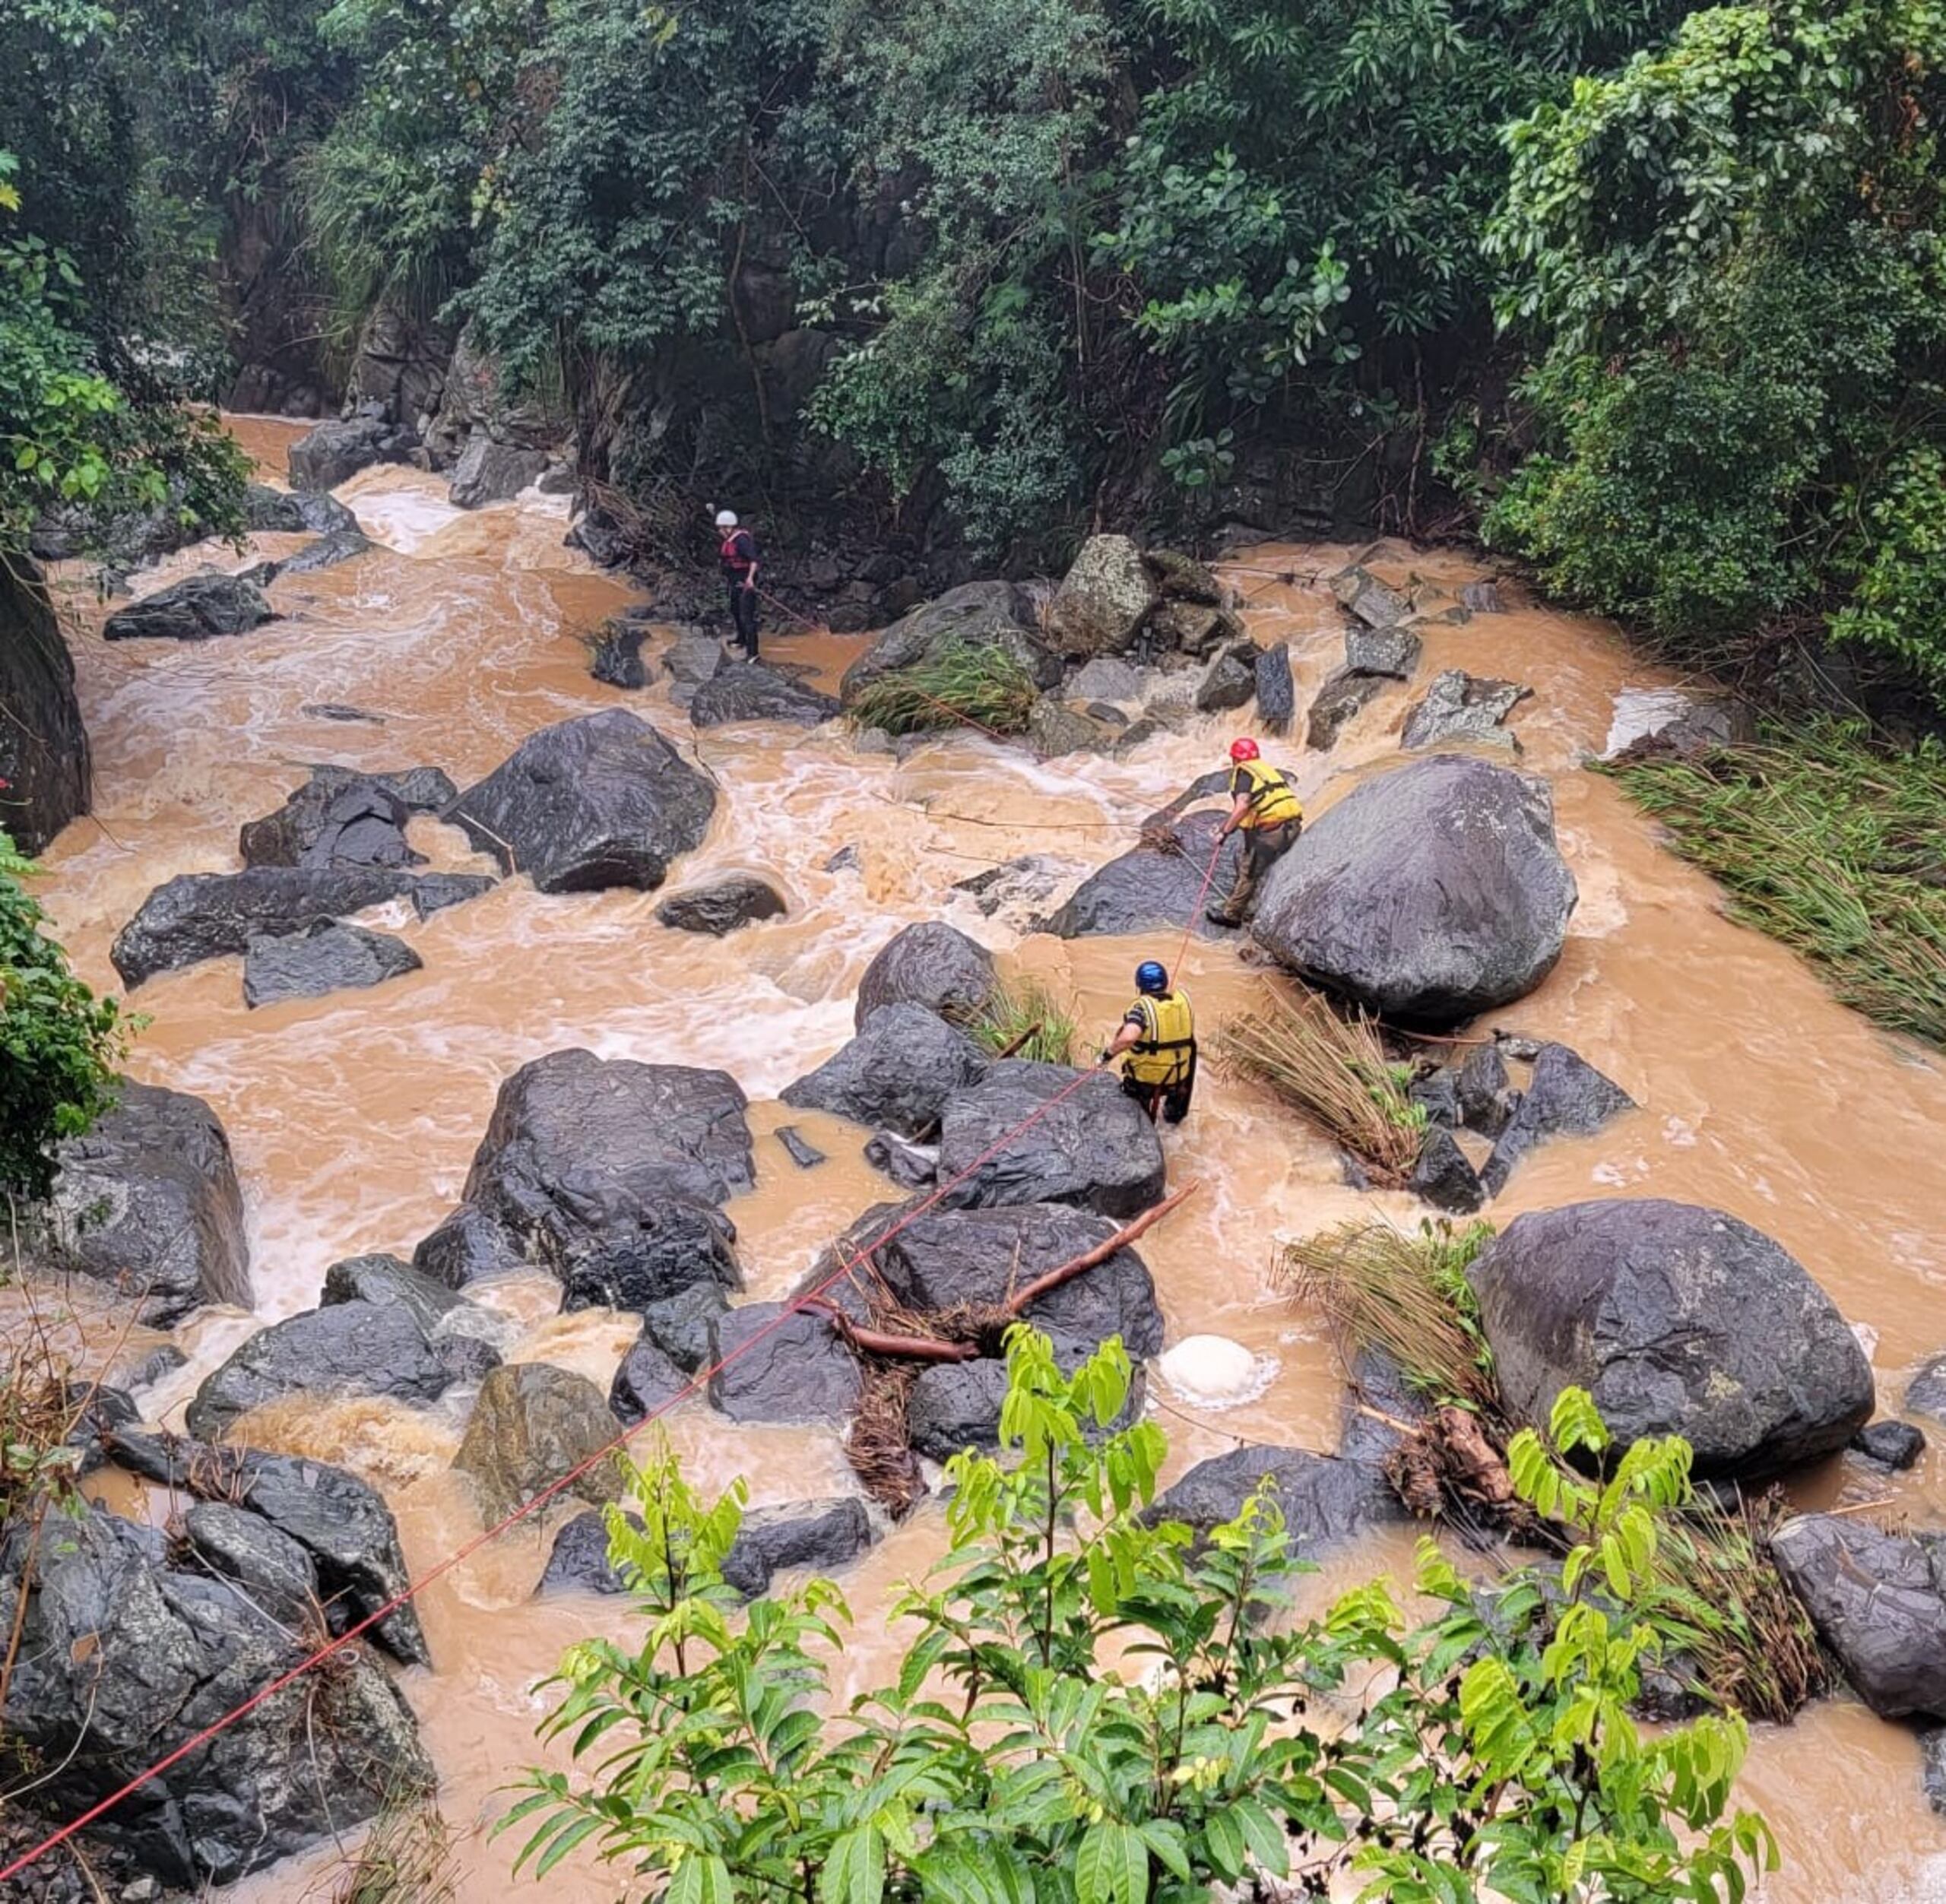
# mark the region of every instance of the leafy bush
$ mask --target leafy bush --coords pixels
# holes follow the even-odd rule
[[[52,1187],[55,1148],[61,1139],[82,1133],[115,1102],[116,1070],[132,1028],[113,1000],[99,999],[70,972],[65,952],[42,930],[45,916],[21,883],[33,869],[0,832],[0,1198],[43,1199]]]
[[[545,1733],[597,1760],[592,1778],[541,1770],[503,1824],[533,1826],[516,1863],[540,1876],[589,1842],[676,1904],[797,1900],[1182,1904],[1251,1877],[1294,1880],[1318,1895],[1347,1875],[1388,1899],[1733,1899],[1776,1854],[1760,1819],[1725,1814],[1747,1740],[1741,1719],[1716,1717],[1645,1735],[1627,1712],[1659,1639],[1637,1606],[1666,1516],[1688,1497],[1688,1449],[1681,1442],[1637,1443],[1603,1483],[1580,1480],[1564,1457],[1602,1453],[1606,1437],[1584,1392],[1563,1395],[1549,1438],[1521,1435],[1510,1451],[1523,1492],[1575,1532],[1558,1593],[1520,1572],[1483,1592],[1425,1544],[1416,1586],[1439,1607],[1431,1625],[1411,1626],[1383,1583],[1352,1592],[1312,1624],[1273,1620],[1298,1564],[1269,1490],[1199,1543],[1184,1526],[1147,1518],[1168,1445],[1153,1423],[1115,1430],[1132,1373],[1118,1342],[1064,1377],[1046,1339],[1022,1327],[1011,1336],[1000,1458],[965,1453],[951,1463],[946,1558],[895,1610],[915,1632],[895,1681],[829,1714],[829,1660],[849,1618],[834,1586],[816,1580],[734,1617],[719,1573],[740,1520],[742,1490],[707,1504],[688,1489],[665,1449],[633,1478],[642,1530],[610,1510],[612,1552],[632,1581],[648,1627],[638,1649],[592,1640],[569,1652]]]
[[[968,725],[1005,737],[1025,733],[1039,692],[1025,663],[997,645],[949,642],[913,667],[886,673],[870,682],[854,698],[848,711],[853,723],[895,735],[933,731]]]
[[[971,1035],[987,1049],[997,1053],[1010,1050],[1022,1060],[1063,1065],[1071,1063],[1079,1030],[1072,1000],[1062,1000],[1039,981],[1031,978],[1003,981],[996,987],[979,1016],[968,1028]]]

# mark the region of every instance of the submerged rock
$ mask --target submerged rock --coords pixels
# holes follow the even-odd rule
[[[212,573],[194,575],[129,604],[107,617],[102,632],[106,640],[157,638],[192,642],[244,634],[274,617],[271,606],[259,586],[240,577]]]
[[[338,990],[367,988],[422,968],[423,961],[404,939],[334,921],[317,923],[304,933],[288,936],[255,936],[246,945],[243,987],[246,1006],[252,1009],[289,1000],[324,996]]]
[[[779,1094],[782,1102],[795,1109],[824,1110],[867,1126],[886,1126],[905,1138],[919,1138],[937,1125],[951,1097],[985,1076],[990,1057],[964,1032],[918,1004],[892,1004],[874,1011],[852,1040],[817,1069],[791,1082]]]
[[[140,1303],[139,1319],[152,1326],[168,1328],[203,1304],[217,1303],[248,1310],[254,1302],[241,1193],[226,1131],[213,1110],[199,1098],[123,1079],[118,1086],[118,1103],[84,1136],[62,1141],[52,1210],[63,1246],[78,1268]]]
[[[369,553],[376,545],[355,527],[342,528],[311,543],[274,565],[278,576],[287,577],[320,572]]]
[[[704,886],[690,889],[669,897],[658,904],[655,915],[659,923],[670,929],[721,937],[753,923],[785,916],[788,908],[783,897],[766,881],[750,875],[733,875]]]
[[[1438,756],[1366,780],[1311,824],[1269,875],[1253,923],[1256,939],[1288,969],[1387,1016],[1433,1025],[1448,1025],[1526,995],[1558,962],[1577,893],[1555,841],[1551,796],[1545,784],[1466,756]]]
[[[964,1024],[978,1018],[999,987],[993,955],[968,936],[941,921],[923,921],[902,930],[875,955],[860,981],[854,1007],[854,1025],[861,1030],[873,1011],[901,1003],[922,1006],[952,1023]]]
[[[1480,1255],[1470,1272],[1507,1407],[1518,1419],[1545,1424],[1556,1396],[1568,1385],[1588,1389],[1620,1446],[1650,1435],[1681,1434],[1692,1444],[1698,1477],[1761,1478],[1840,1450],[1870,1415],[1875,1397],[1871,1371],[1853,1331],[1804,1269],[1770,1238],[1723,1212],[1646,1198],[1588,1202],[1519,1216]]]
[[[506,870],[527,873],[539,891],[556,894],[622,886],[651,891],[664,882],[670,859],[700,844],[716,805],[715,791],[660,732],[626,710],[612,708],[563,721],[531,736],[502,766],[461,794],[446,816]]]

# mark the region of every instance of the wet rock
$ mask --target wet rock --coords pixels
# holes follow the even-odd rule
[[[841,711],[839,702],[809,686],[807,682],[759,663],[732,661],[697,689],[688,704],[691,722],[700,730],[746,721],[776,721],[813,728],[835,717]]]
[[[1234,930],[1209,921],[1199,903],[1213,852],[1218,854],[1215,875],[1208,879],[1207,895],[1219,895],[1228,890],[1244,847],[1235,835],[1217,850],[1223,815],[1205,812],[1188,814],[1156,832],[1145,828],[1144,842],[1111,861],[1085,880],[1047,921],[1047,930],[1064,939],[1095,936],[1130,936],[1158,931],[1180,932],[1188,923],[1201,938],[1219,939],[1234,937]],[[1170,851],[1147,842],[1151,836],[1170,841]]]
[[[611,1559],[607,1516],[591,1509],[578,1515],[560,1528],[554,1539],[548,1561],[536,1591],[537,1598],[569,1591],[615,1596],[630,1591],[623,1570]],[[639,1532],[639,1516],[628,1516]]]
[[[885,629],[867,653],[849,667],[841,683],[841,700],[848,707],[866,686],[887,673],[905,669],[956,645],[974,648],[998,647],[1020,662],[1043,689],[1059,686],[1060,662],[1042,645],[1032,604],[1025,594],[1011,583],[997,581],[970,582],[914,610]]]
[[[1143,698],[1145,683],[1142,671],[1129,662],[1105,654],[1089,661],[1066,683],[1063,692],[1067,698],[1076,702],[1139,702]]]
[[[250,1338],[204,1380],[186,1410],[185,1421],[191,1434],[204,1440],[220,1440],[239,1417],[264,1404],[294,1393],[336,1396],[384,1396],[414,1405],[430,1404],[445,1392],[453,1377],[427,1339],[426,1331],[407,1307],[353,1301],[300,1313],[268,1326]]]
[[[238,873],[182,875],[154,890],[114,942],[110,956],[125,984],[132,988],[157,974],[216,957],[244,953],[252,937],[287,936],[410,892],[413,876],[392,869],[252,867]]]
[[[1276,737],[1288,733],[1295,709],[1295,688],[1292,675],[1288,644],[1281,643],[1258,651],[1255,661],[1254,692],[1258,708],[1258,724],[1264,733]]]
[[[1368,1526],[1396,1522],[1406,1516],[1378,1465],[1280,1446],[1247,1446],[1196,1465],[1157,1499],[1148,1516],[1153,1521],[1178,1522],[1203,1535],[1234,1519],[1261,1484],[1269,1482],[1296,1548],[1307,1555],[1352,1537]]]
[[[417,445],[417,435],[373,415],[363,414],[347,420],[325,420],[290,446],[287,458],[291,488],[301,493],[333,490],[362,469],[383,462],[407,461]]]
[[[414,1269],[452,1290],[460,1290],[476,1281],[489,1280],[519,1271],[528,1266],[522,1240],[486,1211],[462,1204],[416,1247],[412,1260]]]
[[[700,1282],[713,1281],[727,1290],[740,1288],[742,1279],[731,1244],[734,1232],[718,1212],[704,1203],[673,1196],[642,1205],[629,1223],[606,1233],[597,1244],[571,1250],[559,1264],[565,1312],[595,1307],[637,1311]]]
[[[676,1400],[690,1386],[693,1377],[669,1356],[656,1342],[645,1335],[630,1347],[618,1367],[612,1382],[608,1399],[609,1411],[625,1426],[632,1427]]]
[[[615,1421],[600,1390],[585,1377],[544,1363],[505,1365],[486,1376],[453,1466],[477,1484],[487,1515],[496,1519],[513,1512],[535,1495],[597,1454],[616,1437]],[[563,1491],[597,1504],[619,1497],[622,1482],[616,1462],[597,1460]]]
[[[1542,1047],[1537,1056],[1526,1091],[1521,1095],[1482,1175],[1490,1193],[1496,1195],[1504,1188],[1515,1165],[1529,1151],[1551,1136],[1592,1135],[1619,1114],[1636,1107],[1630,1095],[1567,1047],[1553,1043]]]
[[[60,1240],[76,1266],[140,1303],[139,1317],[152,1326],[168,1328],[203,1304],[217,1303],[248,1310],[254,1302],[241,1193],[226,1132],[209,1105],[187,1094],[122,1080],[116,1104],[84,1135],[62,1142],[52,1208]]]
[[[645,1335],[664,1351],[677,1365],[693,1375],[711,1358],[712,1331],[730,1310],[724,1286],[714,1281],[698,1283],[677,1294],[647,1305],[642,1310]]]
[[[730,664],[721,641],[699,628],[680,632],[661,657],[664,672],[672,683],[671,699],[677,706],[687,708],[697,690]]]
[[[914,1190],[937,1181],[938,1154],[936,1147],[914,1143],[891,1131],[880,1131],[863,1147],[866,1161],[901,1187]]]
[[[246,944],[243,987],[246,1006],[252,1009],[289,1000],[324,996],[338,990],[367,988],[422,968],[423,962],[417,952],[401,939],[334,921],[315,924],[306,933],[283,937],[257,936]]]
[[[169,1567],[162,1535],[94,1509],[64,1523],[61,1541],[42,1544],[2,1716],[9,1737],[48,1769],[36,1795],[55,1816],[73,1816],[106,1798],[297,1664],[312,1646],[245,1601],[233,1584]],[[166,1883],[193,1888],[233,1882],[372,1815],[388,1792],[434,1782],[410,1708],[380,1670],[354,1650],[332,1671],[271,1693],[239,1719],[131,1793],[94,1828],[104,1842]],[[8,1544],[0,1616],[14,1627],[24,1538]]]
[[[1577,894],[1555,839],[1551,794],[1545,784],[1469,756],[1437,756],[1365,781],[1315,821],[1273,870],[1263,889],[1253,929],[1259,942],[1288,969],[1393,1019],[1447,1025],[1526,995],[1558,962]]]
[[[917,1310],[999,1305],[1016,1291],[1104,1243],[1117,1228],[1116,1221],[1060,1204],[971,1209],[937,1208],[915,1218],[873,1253],[883,1274],[900,1299]],[[1111,1336],[1119,1336],[1137,1361],[1160,1352],[1165,1332],[1151,1272],[1137,1250],[1124,1247],[1105,1262],[1027,1306],[1022,1319],[1086,1354]],[[868,1215],[864,1237],[876,1235],[883,1222]]]
[[[1057,653],[1076,658],[1122,652],[1130,647],[1155,603],[1156,593],[1136,544],[1124,534],[1093,535],[1085,542],[1048,607],[1044,630],[1047,643]]]
[[[1159,1139],[1146,1115],[1109,1076],[1098,1072],[1071,1091],[1078,1074],[1067,1067],[1013,1060],[992,1065],[981,1082],[951,1098],[941,1121],[940,1176],[949,1182],[972,1173],[950,1196],[955,1207],[966,1208],[1047,1202],[1070,1203],[1127,1220],[1161,1199],[1167,1177]],[[1033,1127],[1003,1142],[1028,1118],[1038,1117]]]
[[[23,851],[32,854],[43,851],[63,827],[90,805],[90,749],[76,689],[74,663],[39,569],[30,559],[17,554],[0,566],[0,703],[10,718],[0,718],[0,779],[6,781],[6,829]]]
[[[326,537],[357,528],[357,517],[347,506],[328,494],[277,490],[261,483],[252,483],[246,486],[243,505],[246,527],[253,533],[312,534]]]
[[[1073,863],[1052,855],[1032,854],[1019,857],[954,884],[953,891],[973,896],[981,916],[989,918],[1003,914],[1018,922],[1024,932],[1039,931],[1045,928],[1040,910],[1060,888],[1072,883],[1079,870]]]
[[[516,497],[539,477],[548,460],[545,452],[496,442],[483,430],[476,429],[469,439],[452,471],[449,494],[454,506],[470,510]]]
[[[307,1549],[259,1516],[221,1501],[192,1502],[183,1514],[184,1534],[192,1554],[210,1573],[235,1582],[243,1589],[247,1603],[284,1627],[302,1629],[315,1623],[322,1598],[315,1566]]]
[[[1448,1213],[1463,1215],[1478,1211],[1487,1196],[1480,1177],[1449,1130],[1435,1128],[1429,1131],[1409,1180],[1409,1187],[1425,1201]]]
[[[355,527],[341,529],[309,543],[276,565],[277,575],[287,577],[321,572],[366,554],[377,546]]]
[[[1220,646],[1242,639],[1245,633],[1240,619],[1227,608],[1165,600],[1152,613],[1149,621],[1150,639],[1162,653],[1178,652],[1194,660],[1206,657]]]
[[[1409,680],[1417,668],[1423,651],[1421,638],[1409,629],[1399,626],[1369,627],[1359,624],[1347,629],[1345,638],[1345,667],[1352,674],[1379,676],[1403,681]]]
[[[354,775],[347,778],[315,777],[293,793],[274,813],[246,823],[239,832],[239,848],[246,866],[322,868],[351,866],[400,869],[423,863],[405,839],[408,809],[393,792],[369,776]]]
[[[499,882],[493,876],[460,873],[431,873],[419,878],[412,887],[411,900],[415,915],[422,921],[436,913],[477,898],[493,889]]]
[[[350,785],[367,779],[398,801],[410,813],[442,813],[458,797],[458,789],[449,776],[441,768],[424,765],[367,776],[336,765],[321,765],[312,768],[312,781],[322,784]]]
[[[656,907],[658,922],[670,929],[721,937],[754,922],[785,916],[788,910],[784,900],[769,882],[751,875],[736,875],[670,896]]]
[[[610,623],[589,643],[590,673],[595,680],[626,690],[640,690],[647,686],[648,676],[640,647],[648,630],[642,626]]]
[[[1498,1137],[1505,1128],[1514,1107],[1509,1101],[1510,1082],[1504,1057],[1498,1044],[1489,1044],[1470,1050],[1460,1067],[1456,1081],[1460,1120],[1468,1129],[1490,1137]]]
[[[1775,1242],[1722,1212],[1648,1199],[1591,1202],[1518,1217],[1483,1251],[1470,1272],[1509,1410],[1519,1419],[1544,1424],[1561,1388],[1587,1388],[1621,1446],[1648,1435],[1681,1434],[1691,1443],[1699,1477],[1759,1478],[1839,1451],[1870,1415],[1875,1396],[1871,1371],[1853,1331],[1811,1277]]]
[[[708,1392],[710,1405],[736,1422],[835,1424],[856,1411],[860,1386],[857,1362],[823,1316],[801,1310],[786,1316],[780,1303],[759,1303],[729,1310],[718,1318],[712,1327]]]
[[[1946,1595],[1942,1595],[1936,1557],[1917,1539],[1889,1535],[1855,1518],[1810,1514],[1794,1518],[1773,1533],[1770,1548],[1780,1572],[1808,1611],[1821,1641],[1837,1660],[1848,1681],[1868,1706],[1883,1718],[1946,1718]]]
[[[1872,1424],[1854,1435],[1849,1445],[1852,1449],[1891,1472],[1904,1472],[1915,1465],[1927,1446],[1925,1436],[1917,1427],[1903,1421],[1884,1421]]]
[[[1515,705],[1531,695],[1532,689],[1517,683],[1472,677],[1462,670],[1448,670],[1437,676],[1425,698],[1409,711],[1402,735],[1402,745],[1410,750],[1463,740],[1487,741],[1517,748],[1517,743],[1500,725]]]
[[[240,578],[216,573],[196,575],[129,604],[109,616],[102,629],[106,640],[154,638],[195,642],[244,634],[274,617],[271,605],[259,587]]]
[[[1185,553],[1165,548],[1152,548],[1143,553],[1143,563],[1164,599],[1213,607],[1222,607],[1226,599],[1224,587],[1215,573],[1204,564]]]
[[[1464,585],[1460,592],[1460,604],[1470,614],[1498,614],[1505,611],[1496,582],[1489,580],[1471,582]]]
[[[1340,670],[1326,678],[1312,705],[1307,721],[1307,746],[1314,751],[1327,751],[1334,746],[1343,728],[1383,689],[1384,682],[1379,676]]]
[[[1117,731],[1089,713],[1045,695],[1035,702],[1028,711],[1025,737],[1038,756],[1044,759],[1060,759],[1076,752],[1105,751],[1114,743]]]
[[[1459,1127],[1461,1120],[1457,1074],[1450,1069],[1440,1069],[1413,1082],[1408,1091],[1410,1100],[1425,1110],[1430,1126],[1449,1130]]]
[[[797,1167],[803,1170],[813,1168],[827,1161],[826,1155],[804,1139],[794,1126],[785,1126],[777,1129],[774,1135]]]
[[[320,1293],[320,1308],[356,1303],[376,1307],[398,1307],[405,1311],[428,1334],[447,1316],[466,1305],[462,1297],[398,1257],[385,1253],[371,1253],[342,1259],[328,1267]]]
[[[1331,578],[1330,585],[1335,599],[1352,617],[1369,628],[1389,629],[1409,619],[1412,611],[1409,601],[1360,566],[1354,565]]]
[[[899,931],[874,957],[860,981],[854,1006],[854,1025],[861,1030],[873,1012],[898,1003],[922,1006],[951,1022],[965,1024],[978,1018],[999,987],[993,955],[970,937],[941,921],[923,921]]]
[[[1937,1421],[1946,1421],[1946,1353],[1932,1357],[1912,1379],[1905,1393],[1904,1406],[1907,1411],[1922,1414]]]
[[[821,1573],[847,1564],[873,1545],[873,1526],[864,1500],[853,1496],[748,1510],[722,1570],[725,1582],[750,1599],[769,1593],[774,1574],[787,1570],[813,1569]]]
[[[670,859],[700,844],[716,805],[715,791],[659,731],[623,709],[609,709],[564,721],[531,736],[499,768],[461,794],[446,816],[506,870],[526,873],[540,892],[559,894],[620,886],[651,891],[664,882]]]
[[[1254,642],[1246,641],[1227,646],[1209,663],[1195,691],[1193,704],[1198,712],[1209,713],[1231,711],[1246,706],[1257,691],[1257,649]]]
[[[959,1364],[929,1364],[921,1368],[908,1397],[907,1421],[909,1445],[918,1453],[943,1463],[968,1449],[991,1449],[998,1446],[1000,1416],[1009,1383],[1004,1361],[987,1358]]]

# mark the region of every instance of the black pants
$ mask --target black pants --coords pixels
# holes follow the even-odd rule
[[[1140,1082],[1124,1073],[1122,1091],[1139,1104],[1152,1123],[1160,1113],[1164,1120],[1172,1125],[1181,1123],[1188,1114],[1196,1077],[1196,1057],[1192,1053],[1186,1075],[1179,1084],[1154,1085]]]
[[[759,614],[759,597],[756,588],[734,580],[727,580],[731,618],[736,640],[749,658],[756,659],[759,651],[758,617]]]
[[[1297,839],[1301,830],[1301,822],[1292,820],[1275,827],[1244,830],[1244,849],[1231,890],[1225,898],[1206,908],[1206,916],[1214,923],[1228,925],[1243,924],[1250,910],[1260,886],[1272,867]]]

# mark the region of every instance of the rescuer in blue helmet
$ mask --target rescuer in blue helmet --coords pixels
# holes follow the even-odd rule
[[[1112,1042],[1101,1054],[1104,1063],[1125,1053],[1122,1088],[1142,1106],[1153,1122],[1159,1114],[1171,1125],[1182,1122],[1189,1111],[1196,1069],[1196,1044],[1192,1009],[1185,993],[1171,987],[1168,974],[1159,962],[1144,961],[1134,974],[1137,993]]]

